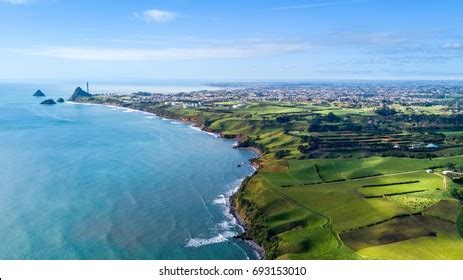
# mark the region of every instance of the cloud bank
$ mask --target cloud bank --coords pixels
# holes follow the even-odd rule
[[[75,60],[102,61],[147,61],[190,60],[217,59],[228,59],[258,57],[273,55],[278,55],[303,52],[309,50],[309,46],[303,43],[283,43],[279,42],[273,43],[272,42],[266,43],[262,42],[243,46],[219,46],[192,48],[160,48],[156,49],[110,48],[82,47],[48,46],[29,49],[12,50],[10,51],[18,52],[23,55],[51,57],[55,58]]]
[[[152,9],[150,10],[146,10],[140,13],[134,13],[135,17],[148,23],[165,23],[171,21],[175,19],[177,15],[175,12],[163,10],[156,9]]]
[[[266,9],[269,10],[275,10],[273,11],[280,10],[284,10],[303,9],[320,7],[337,5],[348,4],[363,3],[367,1],[346,1],[344,2],[331,2],[323,3],[311,4],[301,5],[289,6],[277,7]]]
[[[14,5],[27,4],[31,1],[29,0],[0,0],[0,3],[6,3]]]

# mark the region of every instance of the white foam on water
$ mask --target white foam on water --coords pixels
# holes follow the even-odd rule
[[[223,195],[219,195],[213,202],[213,204],[218,205],[226,205],[228,203],[227,198]]]
[[[190,125],[189,127],[194,130],[196,131],[203,132],[200,128],[193,125]]]
[[[208,245],[222,243],[228,241],[230,237],[231,238],[235,236],[235,233],[230,231],[226,231],[226,232],[221,233],[214,237],[205,239],[206,238],[193,238],[189,240],[186,246],[187,247],[193,247],[195,248]]]
[[[230,199],[233,194],[237,192],[243,180],[237,180],[232,185],[234,186],[226,194],[222,194],[213,200],[213,205],[218,205],[222,208],[222,212],[225,219],[221,222],[217,224],[213,230],[214,232],[218,232],[216,236],[209,238],[193,238],[188,240],[186,247],[198,247],[205,246],[213,244],[221,243],[229,241],[229,239],[234,237],[241,232],[245,231],[231,212]]]
[[[220,138],[220,136],[218,134],[202,130],[202,129],[194,125],[190,125],[189,127],[194,130],[197,131],[205,133],[215,138]]]

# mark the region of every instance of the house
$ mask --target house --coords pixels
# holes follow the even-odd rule
[[[428,169],[425,171],[429,174],[432,174],[433,172],[433,170],[432,169]]]
[[[426,148],[429,149],[435,149],[439,148],[439,146],[431,143],[427,145]]]
[[[240,103],[240,104],[233,105],[232,108],[235,109],[243,108],[245,105]]]

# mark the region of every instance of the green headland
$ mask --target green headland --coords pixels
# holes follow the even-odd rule
[[[260,151],[261,156],[253,162],[258,171],[247,179],[233,199],[234,208],[247,226],[247,236],[263,247],[267,259],[463,259],[463,181],[461,177],[463,170],[463,116],[455,105],[458,100],[455,96],[434,97],[430,96],[405,99],[396,96],[378,100],[368,97],[361,103],[355,99],[295,100],[289,97],[276,101],[271,98],[222,99],[206,97],[204,92],[193,98],[184,96],[166,97],[144,94],[121,96],[98,95],[81,98],[77,101],[120,106],[154,113],[161,116],[195,123],[204,130],[219,133],[224,137],[238,139],[240,148],[251,147]]]

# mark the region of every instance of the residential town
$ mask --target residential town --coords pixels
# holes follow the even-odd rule
[[[454,98],[463,93],[463,85],[459,84],[437,83],[431,84],[390,82],[366,83],[312,83],[243,83],[209,84],[219,89],[182,92],[175,94],[168,94],[140,92],[125,96],[104,93],[99,95],[118,98],[128,104],[151,103],[163,103],[178,107],[187,108],[206,106],[211,103],[226,102],[235,102],[230,107],[239,108],[239,103],[272,101],[289,102],[309,102],[315,105],[328,105],[333,103],[344,108],[361,108],[388,104],[393,102],[405,106],[431,106],[447,102],[453,110],[460,111],[459,98]]]

